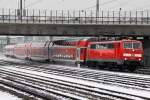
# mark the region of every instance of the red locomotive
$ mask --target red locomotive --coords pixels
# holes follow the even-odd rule
[[[133,71],[142,65],[143,59],[143,51],[142,44],[140,41],[134,40],[122,40],[104,41],[100,40],[97,38],[78,38],[76,39],[70,39],[54,41],[52,41],[54,42],[48,41],[44,43],[33,43],[23,44],[19,44],[12,46],[6,46],[5,49],[5,55],[9,56],[7,55],[13,56],[19,58],[34,60],[43,60],[53,61],[72,62],[75,64],[79,63],[83,65],[86,65],[90,67],[98,67],[96,66],[102,67],[106,67],[112,68],[117,67],[122,70],[127,69],[131,71]]]

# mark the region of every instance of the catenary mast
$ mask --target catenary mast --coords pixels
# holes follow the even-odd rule
[[[20,0],[20,16],[22,19],[22,14],[23,8],[23,4],[22,0]]]
[[[96,17],[100,16],[99,15],[99,0],[97,0],[96,5]]]

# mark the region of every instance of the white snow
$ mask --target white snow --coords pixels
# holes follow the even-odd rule
[[[58,65],[50,64],[49,66],[53,65],[54,66],[59,67],[63,67],[71,69],[75,69],[80,70],[78,69],[92,72],[100,73],[111,74],[115,75],[114,74],[128,77],[132,77],[145,78],[150,78],[150,75],[138,74],[133,73],[129,73],[115,72],[103,70],[104,71],[100,70],[96,70],[85,68],[72,67],[63,65]],[[18,59],[5,57],[4,55],[0,54],[0,60],[12,61],[17,62],[27,62],[29,61]]]
[[[120,87],[113,85],[108,85],[100,83],[99,83],[88,81],[78,79],[67,77],[55,75],[52,75],[40,72],[25,70],[26,69],[21,69],[9,67],[7,67],[9,72],[9,70],[11,70],[18,71],[26,73],[26,74],[32,76],[29,74],[32,74],[36,76],[36,77],[40,76],[41,78],[41,75],[44,79],[44,77],[47,78],[57,79],[59,80],[66,81],[74,83],[88,86],[98,89],[98,88],[100,89],[104,89],[116,91],[118,92],[130,94],[138,96],[146,97],[150,98],[150,91],[148,91],[140,90],[140,91],[135,89]]]
[[[20,100],[22,99],[18,98],[15,96],[5,92],[0,91],[0,100]]]
[[[55,75],[52,75],[40,72],[25,70],[26,69],[21,69],[9,67],[7,67],[8,69],[9,71],[9,69],[23,72],[30,74],[33,74],[41,77],[41,76],[49,78],[53,78],[55,79],[67,81],[79,84],[83,84],[89,86],[90,86],[97,89],[99,88],[99,89],[103,88],[101,89],[106,89],[115,91],[119,91],[123,93],[132,94],[134,95],[135,93],[137,96],[141,96],[150,98],[150,91],[135,90],[135,89],[120,87],[114,85],[110,85],[99,83],[88,81],[78,79],[67,77]],[[130,77],[145,78],[150,78],[150,75],[136,74],[129,73],[113,72],[107,71],[93,70],[85,68],[80,68],[80,69],[81,70],[89,71],[93,72],[91,71],[98,73],[113,74]],[[5,56],[1,56],[1,58],[0,59],[12,61],[17,61],[21,62],[25,60],[22,60],[14,59],[3,57]],[[54,66],[59,67],[64,67],[68,68],[67,67],[71,69],[79,69],[75,67],[71,67],[58,65],[54,65]]]
[[[146,78],[150,78],[150,75],[138,74],[134,73],[130,73],[116,72],[104,70],[97,70],[86,68],[84,68],[72,67],[61,65],[52,65],[58,67],[63,67],[71,69],[78,69],[79,71],[79,69],[83,71],[87,71],[91,72],[100,73],[109,74],[110,76],[110,74],[124,76],[129,77],[133,77],[144,78],[142,79]]]

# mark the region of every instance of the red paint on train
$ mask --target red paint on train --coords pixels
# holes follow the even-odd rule
[[[102,65],[106,66],[109,64],[115,66],[115,67],[119,65],[120,66],[125,66],[130,67],[127,69],[133,70],[137,69],[135,68],[141,65],[143,61],[143,51],[142,44],[140,41],[134,40],[126,40],[102,41],[97,40],[99,39],[91,38],[84,38],[82,39],[73,39],[54,41],[52,42],[48,41],[44,43],[35,43],[19,44],[12,46],[6,46],[5,49],[5,55],[10,55],[19,58],[35,60],[39,60],[62,61],[72,61],[75,63],[79,63],[90,66],[94,66],[96,65],[98,66]]]

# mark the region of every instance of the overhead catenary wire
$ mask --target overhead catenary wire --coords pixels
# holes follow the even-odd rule
[[[109,0],[111,1],[107,1],[98,5],[102,6],[113,2],[119,1],[117,0]],[[97,6],[95,5],[93,6],[91,6],[84,9],[82,10],[92,9],[90,8],[95,8]],[[93,1],[95,0],[90,0]]]
[[[119,11],[119,9],[124,7],[127,6],[132,5],[132,7],[134,7],[130,9],[130,7],[128,7],[129,9],[128,10],[132,11],[130,10],[134,11],[135,11],[139,9],[146,8],[144,7],[150,6],[150,4],[144,5],[139,4],[141,5],[139,6],[137,6],[135,0],[134,1],[132,0],[125,0],[124,2],[120,3],[109,8],[109,9],[113,9],[117,8]],[[127,7],[125,10],[127,11]],[[132,3],[133,3],[134,4],[132,4]]]
[[[144,12],[146,10],[147,11],[149,9],[142,9],[144,8],[149,7],[150,5],[150,4],[148,4],[144,5],[140,6],[142,5],[138,6],[135,6],[137,7],[132,9],[133,11],[137,10],[135,11],[140,10],[141,10],[141,8]]]
[[[41,0],[36,0],[36,1],[29,4],[30,5],[25,6],[25,8],[29,8],[27,7],[33,6],[43,1]]]
[[[121,7],[125,6],[133,1],[129,0],[127,0],[123,2],[118,4],[111,7],[109,8],[111,9],[115,9],[116,7],[119,11]]]

